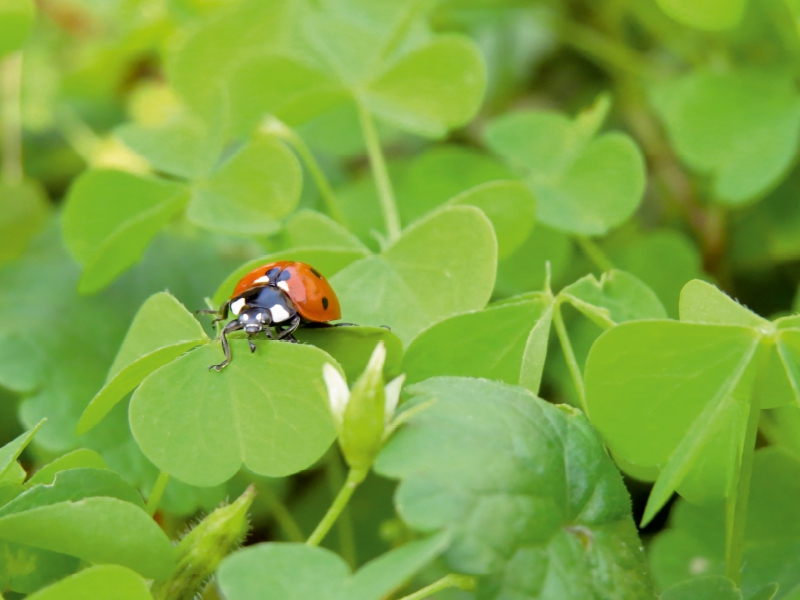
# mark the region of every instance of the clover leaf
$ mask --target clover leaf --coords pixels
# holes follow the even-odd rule
[[[717,200],[726,204],[739,205],[762,195],[786,174],[796,155],[800,130],[800,98],[792,77],[788,72],[760,69],[733,71],[721,74],[698,71],[662,84],[653,89],[653,99],[679,155],[689,167],[712,178],[712,193]]]
[[[404,231],[400,239],[381,253],[352,263],[330,279],[342,304],[344,320],[364,325],[388,325],[406,345],[423,329],[438,321],[458,313],[482,308],[488,300],[494,285],[497,245],[490,221],[477,208],[465,206],[444,207],[418,221]]]
[[[169,293],[160,292],[148,299],[137,314],[111,368],[104,386],[87,406],[76,428],[78,435],[86,432],[99,422],[105,415],[149,374],[194,347],[207,342],[208,338],[198,321]]]
[[[448,564],[459,572],[481,575],[477,597],[564,600],[594,597],[645,598],[649,588],[642,561],[642,551],[630,513],[630,502],[621,478],[585,417],[577,410],[544,402],[523,388],[479,379],[436,377],[410,387],[412,405],[435,399],[428,408],[410,417],[409,424],[394,435],[378,458],[376,469],[383,474],[400,480],[395,502],[403,520],[421,531],[444,529],[453,536],[446,557]]]
[[[529,111],[509,114],[498,118],[490,124],[486,132],[486,142],[489,148],[508,162],[521,176],[536,197],[536,217],[546,225],[565,232],[584,235],[602,235],[625,221],[635,212],[643,196],[645,180],[645,169],[642,154],[631,138],[621,133],[597,134],[611,105],[609,99],[602,95],[595,104],[572,120],[558,113]]]
[[[317,600],[380,600],[398,588],[440,554],[447,547],[447,535],[435,535],[430,538],[409,543],[375,559],[353,574],[345,561],[336,554],[328,550],[299,544],[277,543],[258,544],[237,552],[223,561],[218,570],[219,585],[228,600],[277,600],[287,598],[313,598]]]
[[[206,487],[222,483],[232,477],[243,464],[256,473],[272,476],[288,475],[308,467],[326,451],[336,436],[322,376],[322,364],[335,362],[330,356],[313,346],[278,342],[263,342],[253,354],[244,340],[231,340],[234,359],[221,373],[209,371],[208,366],[220,362],[223,350],[216,344],[207,344],[174,360],[150,374],[134,392],[129,409],[130,424],[135,438],[145,455],[158,467],[186,483]]]
[[[132,570],[118,565],[104,565],[89,568],[64,579],[29,596],[30,600],[83,600],[90,597],[96,600],[151,600],[151,595],[146,581]]]
[[[294,126],[326,111],[345,100],[352,101],[379,118],[401,128],[430,137],[441,137],[451,128],[469,121],[478,109],[485,85],[485,67],[476,46],[467,38],[456,34],[434,35],[427,28],[418,5],[408,1],[371,6],[360,2],[333,1],[321,5],[299,2],[269,3],[269,7],[250,1],[211,22],[188,38],[172,57],[171,79],[177,90],[206,114],[223,113],[237,135],[249,133],[269,113]],[[230,48],[208,58],[207,46]],[[220,111],[223,96],[229,103],[229,110]],[[209,78],[219,83],[208,87]],[[287,31],[300,34],[289,38]]]
[[[747,566],[742,572],[741,588],[745,598],[751,598],[757,592],[773,583],[778,583],[780,591],[777,597],[790,597],[799,586],[797,550],[800,545],[800,525],[792,500],[797,493],[800,470],[800,462],[780,448],[762,448],[755,453],[751,486],[751,495],[748,503],[744,553]],[[650,562],[654,579],[660,587],[673,586],[683,581],[724,573],[725,547],[724,509],[721,505],[697,506],[680,499],[672,510],[668,528],[657,535],[650,548]]]
[[[183,210],[189,199],[188,192],[181,184],[110,170],[90,170],[79,177],[70,190],[63,216],[64,235],[67,245],[84,270],[79,283],[79,290],[85,294],[100,290],[140,259],[145,247],[165,224]]]

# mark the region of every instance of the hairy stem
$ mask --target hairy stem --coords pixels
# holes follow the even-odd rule
[[[154,516],[157,510],[164,493],[166,487],[170,479],[170,475],[164,471],[161,471],[153,487],[146,503],[146,511],[149,516]]]
[[[605,253],[596,243],[586,236],[575,236],[575,239],[584,253],[592,262],[597,268],[604,272],[614,269],[614,265]]]
[[[553,311],[553,321],[561,347],[563,352],[580,401],[582,410],[588,415],[583,377],[571,344],[563,319],[561,312],[560,305],[558,301]]]
[[[310,149],[301,136],[283,122],[275,118],[270,118],[262,125],[261,130],[265,133],[276,136],[291,146],[303,162],[315,183],[330,216],[340,225],[347,226],[347,221],[333,189]]]
[[[454,574],[450,574],[428,586],[402,598],[399,600],[420,600],[427,598],[440,591],[448,588],[455,587],[467,591],[472,590],[476,587],[476,582],[474,578],[469,576]]]
[[[372,117],[362,103],[358,102],[359,117],[373,175],[378,192],[389,241],[393,242],[400,238],[401,231],[400,220],[398,211],[379,138]]]
[[[0,138],[2,142],[2,163],[0,163],[0,177],[7,183],[20,183],[23,179],[21,99],[22,51],[18,51],[8,56],[0,62]]]
[[[314,531],[305,543],[310,546],[318,546],[323,540],[347,505],[350,499],[357,488],[365,478],[368,472],[351,469],[344,484],[335,498],[333,503]]]

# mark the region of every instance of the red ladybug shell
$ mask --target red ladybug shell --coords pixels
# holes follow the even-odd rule
[[[231,300],[251,288],[272,284],[286,292],[303,320],[314,322],[326,322],[342,318],[339,300],[330,284],[324,276],[311,266],[303,262],[287,261],[276,261],[257,268],[243,277],[236,286],[231,296]],[[279,270],[268,275],[266,274],[276,268]]]

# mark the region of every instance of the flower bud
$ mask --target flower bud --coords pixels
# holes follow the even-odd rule
[[[251,484],[236,501],[229,505],[218,508],[206,517],[182,539],[177,548],[177,567],[169,580],[154,585],[152,591],[155,600],[191,600],[199,594],[223,558],[238,547],[245,537],[249,526],[247,514],[255,496],[255,488]]]

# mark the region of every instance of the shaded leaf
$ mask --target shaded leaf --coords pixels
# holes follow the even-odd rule
[[[795,158],[800,130],[800,97],[790,73],[760,69],[725,73],[696,72],[663,84],[654,91],[654,102],[666,125],[674,146],[684,162],[692,168],[713,178],[713,196],[720,201],[729,204],[740,204],[761,195],[781,179]]]
[[[595,104],[572,120],[558,113],[536,112],[523,112],[504,115],[491,123],[486,132],[487,145],[518,171],[535,196],[537,219],[553,228],[570,233],[600,236],[625,221],[634,213],[642,198],[645,180],[644,160],[637,146],[627,135],[619,133],[596,134],[609,108],[609,100],[602,96]]]
[[[79,177],[70,189],[63,215],[64,238],[69,248],[84,269],[78,288],[83,293],[97,292],[140,259],[147,244],[172,218],[183,210],[188,200],[188,191],[181,185],[157,179],[142,177],[119,171],[105,170],[89,170]]]
[[[142,381],[148,375],[192,348],[206,342],[208,338],[198,321],[168,292],[159,292],[148,299],[137,314],[111,368],[105,384],[86,408],[76,428],[76,434],[81,435],[101,421],[109,411]]]
[[[410,419],[410,424],[394,435],[380,455],[376,467],[379,472],[402,480],[395,501],[402,518],[416,529],[427,531],[444,528],[454,536],[446,557],[454,571],[482,575],[477,594],[479,598],[582,599],[593,597],[646,598],[649,587],[642,564],[642,552],[630,514],[630,502],[622,480],[586,419],[578,411],[544,402],[522,388],[477,379],[457,378],[434,378],[409,388],[415,403],[435,399],[433,404]]]

